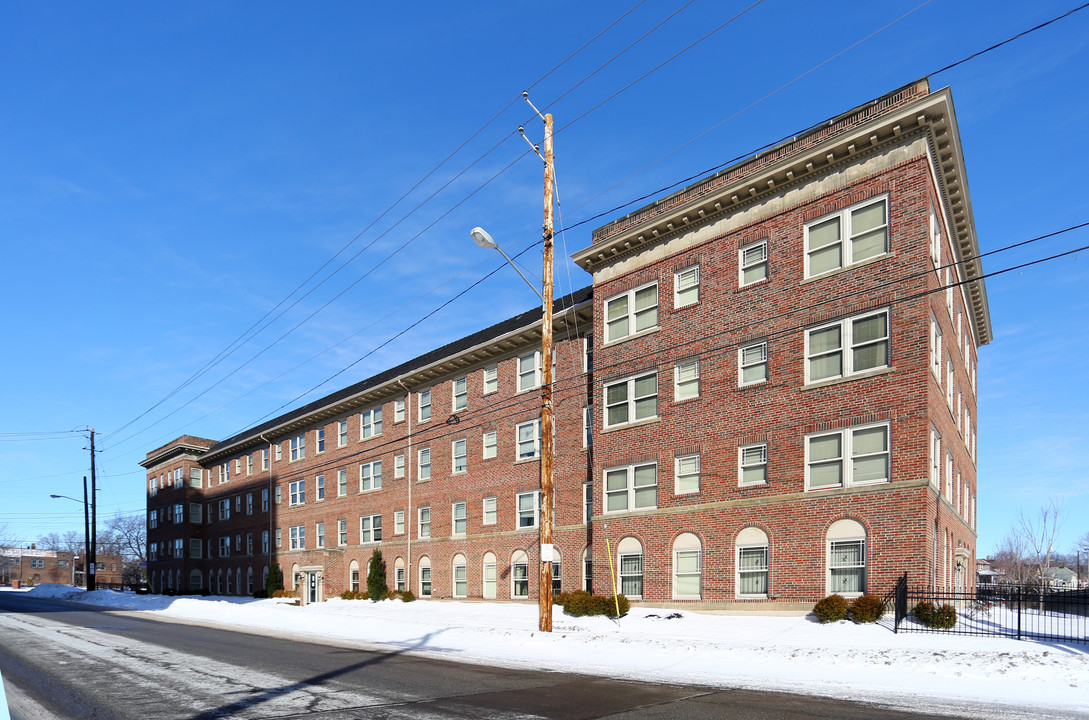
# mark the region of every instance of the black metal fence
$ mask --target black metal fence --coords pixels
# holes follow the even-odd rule
[[[982,636],[993,636],[1077,642],[1089,642],[1089,590],[1055,591],[1040,587],[1002,586],[971,592],[937,591],[930,589],[909,589],[905,573],[887,598],[893,608],[893,631],[898,632],[927,632]],[[934,613],[932,609],[941,611],[946,605],[955,611],[955,623],[949,611]]]

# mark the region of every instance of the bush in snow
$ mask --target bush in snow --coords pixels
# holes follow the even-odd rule
[[[852,621],[856,623],[874,623],[884,615],[885,609],[884,599],[879,596],[871,594],[864,594],[851,601],[848,608],[848,612]]]
[[[956,625],[957,616],[955,608],[949,604],[944,604],[939,607],[935,603],[928,601],[922,601],[915,606],[912,613],[917,620],[926,627],[938,629],[951,629]]]
[[[346,590],[340,594],[340,598],[344,600],[363,600],[368,598],[368,593],[358,591]]]
[[[386,564],[383,558],[380,550],[375,550],[369,563],[369,567],[367,579],[367,594],[372,600],[376,602],[388,596],[388,588],[386,582]]]
[[[817,602],[813,610],[814,614],[821,623],[828,623],[846,619],[848,612],[848,605],[847,600],[840,595],[836,594],[832,594]]]
[[[576,617],[594,615],[605,615],[611,618],[618,617],[617,608],[619,604],[619,615],[624,616],[630,609],[630,602],[624,595],[612,596],[595,596],[584,590],[577,590],[569,593],[564,593],[554,596],[554,604],[561,605],[565,613]]]

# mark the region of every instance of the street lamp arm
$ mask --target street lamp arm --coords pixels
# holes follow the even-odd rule
[[[520,270],[510,257],[496,244],[495,248],[507,261],[510,265],[541,300],[544,307],[545,301],[544,297],[541,292]]]

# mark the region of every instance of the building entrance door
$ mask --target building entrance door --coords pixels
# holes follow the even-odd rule
[[[304,573],[304,591],[306,604],[318,602],[318,572],[314,571],[309,571]]]

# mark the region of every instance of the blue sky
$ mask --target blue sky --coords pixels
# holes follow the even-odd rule
[[[468,241],[468,229],[481,224],[512,254],[530,247],[541,232],[541,168],[516,129],[539,141],[542,127],[519,94],[555,115],[558,187],[563,224],[570,226],[727,162],[966,57],[1073,8],[1074,2],[823,2],[749,2],[589,3],[482,2],[469,4],[115,3],[6,4],[0,11],[0,295],[6,323],[0,372],[0,523],[18,543],[82,527],[82,508],[49,493],[78,496],[90,465],[84,435],[54,433],[92,425],[99,432],[100,517],[143,512],[145,453],[184,432],[218,439],[534,305],[529,289],[504,268],[390,344],[384,342],[500,266],[498,258]],[[987,279],[995,340],[980,351],[978,553],[990,553],[1017,517],[1053,498],[1066,506],[1062,550],[1089,530],[1089,369],[1089,254],[1083,253]],[[932,87],[952,86],[978,234],[984,252],[1089,220],[1083,168],[1089,166],[1088,9],[931,79]],[[1089,231],[1080,230],[984,259],[987,273],[1089,244]],[[303,283],[255,337],[175,394],[190,379]],[[559,241],[561,259],[589,243],[589,231],[630,208],[571,229]],[[557,267],[558,291],[583,287],[591,278],[568,262]],[[539,274],[540,251],[531,247],[523,264]],[[317,282],[353,255],[353,261],[319,286]]]

